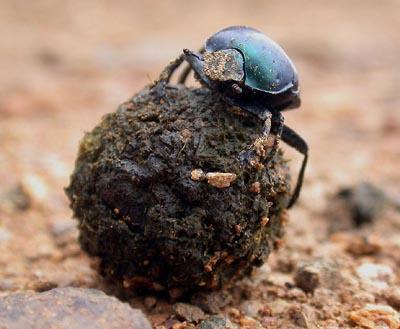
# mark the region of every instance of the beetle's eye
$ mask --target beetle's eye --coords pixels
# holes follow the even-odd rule
[[[210,79],[214,81],[235,81],[239,82],[244,80],[244,63],[242,54],[238,51],[234,49],[227,49],[213,52],[207,52],[203,55],[204,65],[204,72],[206,76]]]

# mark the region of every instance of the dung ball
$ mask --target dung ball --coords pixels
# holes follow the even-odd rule
[[[251,116],[242,115],[221,100],[216,94],[205,88],[192,89],[181,86],[173,87],[168,86],[162,91],[146,88],[123,104],[114,112],[105,116],[96,128],[86,134],[81,142],[70,184],[66,189],[74,215],[79,223],[79,242],[84,251],[100,260],[99,271],[106,278],[128,289],[165,290],[175,297],[188,292],[221,288],[250,273],[253,267],[261,265],[282,235],[285,208],[289,198],[289,176],[287,164],[280,149],[266,162],[269,152],[259,152],[259,160],[254,163],[241,163],[239,155],[260,140],[263,123]]]

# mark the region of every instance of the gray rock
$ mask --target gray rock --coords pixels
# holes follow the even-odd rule
[[[349,209],[353,222],[356,226],[360,226],[366,223],[374,222],[372,221],[381,214],[384,208],[386,201],[385,193],[379,188],[368,182],[362,182],[350,188],[343,189],[338,193],[338,197],[344,201],[345,205]]]
[[[201,308],[205,312],[211,314],[216,314],[220,312],[223,307],[227,305],[231,301],[232,297],[227,292],[223,291],[218,291],[214,292],[201,292],[194,294],[191,298],[191,303]]]
[[[219,316],[212,316],[207,319],[201,322],[199,326],[198,325],[198,329],[236,329],[237,327],[238,326],[234,325],[228,320],[223,317]]]
[[[174,308],[175,316],[176,314],[177,318],[183,321],[195,322],[196,323],[200,321],[201,320],[205,319],[205,314],[199,307],[192,305],[184,303],[176,303],[173,308]]]
[[[53,328],[62,329],[111,329],[115,328],[146,329],[150,329],[151,325],[143,314],[141,310],[131,308],[128,304],[121,302],[114,297],[107,296],[103,292],[93,289],[73,288],[69,287],[67,288],[58,288],[42,293],[25,292],[19,293],[14,293],[0,298],[0,320],[2,329],[24,329],[28,328],[33,329]]]
[[[0,196],[0,205],[7,208],[12,210],[23,211],[27,210],[31,206],[32,202],[31,198],[22,184],[17,184],[8,191]]]
[[[329,261],[322,259],[317,259],[310,262],[300,264],[295,274],[294,279],[295,285],[307,293],[314,293],[314,290],[319,287],[323,287],[331,290],[335,290],[339,288],[343,283],[343,279],[341,275],[340,268],[340,264],[333,261]]]
[[[10,231],[5,228],[0,227],[0,243],[7,242],[12,238],[12,235]]]

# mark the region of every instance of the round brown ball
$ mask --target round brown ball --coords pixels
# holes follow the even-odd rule
[[[69,186],[66,190],[75,216],[79,220],[80,244],[89,255],[96,256],[101,260],[99,268],[102,275],[129,288],[143,288],[168,291],[174,296],[198,290],[218,289],[249,273],[253,267],[261,265],[273,248],[275,241],[282,236],[283,212],[289,199],[289,179],[288,168],[279,149],[268,163],[261,164],[268,153],[262,156],[257,164],[243,164],[238,159],[240,153],[251,147],[261,134],[263,124],[251,116],[241,115],[208,89],[194,89],[167,86],[161,95],[159,90],[145,89],[123,104],[113,113],[106,115],[98,126],[84,136]]]

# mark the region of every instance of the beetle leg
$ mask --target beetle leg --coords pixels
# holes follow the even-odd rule
[[[185,84],[186,81],[192,69],[192,67],[189,63],[189,65],[187,65],[185,69],[184,69],[180,75],[178,80],[178,84]],[[202,48],[200,48],[198,52],[201,54],[203,54],[205,51],[204,45]]]
[[[174,60],[172,61],[164,68],[159,77],[153,84],[153,86],[154,86],[161,83],[165,85],[168,84],[172,75],[178,67],[182,64],[185,59],[185,58],[184,54],[182,54]]]
[[[287,144],[295,149],[299,152],[304,155],[303,161],[301,167],[297,180],[296,185],[291,198],[289,202],[287,207],[290,208],[294,205],[298,198],[302,187],[304,176],[305,171],[308,159],[308,151],[309,149],[307,144],[302,137],[298,135],[295,131],[284,124],[282,134],[282,140]]]
[[[184,54],[182,54],[174,60],[169,63],[163,70],[160,75],[158,79],[154,81],[152,85],[150,87],[151,91],[156,97],[159,100],[164,97],[164,90],[166,86],[169,82],[172,75],[177,68],[181,65],[185,58]]]
[[[267,111],[258,117],[262,119],[264,124],[263,127],[262,136],[253,143],[250,148],[241,152],[238,157],[239,160],[242,165],[247,164],[254,165],[260,162],[259,159],[265,157],[265,150],[269,148],[268,143],[268,137],[270,136],[271,128],[271,124],[272,112]]]
[[[271,129],[272,121],[272,116],[271,112],[266,112],[265,114],[264,112],[262,116],[264,124],[262,134],[264,137],[268,137],[270,133]],[[260,116],[261,118],[261,115]]]
[[[282,114],[278,111],[272,113],[271,126],[270,135],[273,135],[274,140],[270,151],[267,157],[263,162],[268,163],[275,155],[278,149],[279,143],[282,133],[284,125],[284,118]]]

